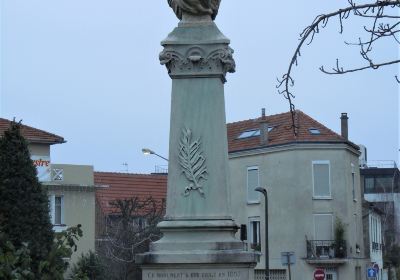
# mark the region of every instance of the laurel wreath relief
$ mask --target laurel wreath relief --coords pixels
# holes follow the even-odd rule
[[[192,133],[190,129],[184,128],[182,131],[182,137],[180,141],[179,152],[179,163],[182,168],[182,172],[190,183],[185,189],[183,195],[185,196],[189,196],[191,191],[198,191],[203,197],[204,195],[203,187],[200,180],[207,180],[207,169],[205,165],[206,160],[201,150],[201,142],[199,137],[196,141],[192,141]]]

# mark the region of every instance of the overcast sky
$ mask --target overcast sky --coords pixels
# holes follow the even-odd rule
[[[154,165],[165,165],[164,161],[154,156],[146,157],[141,152],[142,147],[148,147],[166,157],[168,150],[171,81],[164,66],[159,65],[158,55],[162,48],[159,43],[179,22],[165,0],[138,1],[134,0],[1,0],[1,36],[0,117],[22,119],[25,124],[63,136],[68,143],[52,146],[52,163],[91,164],[99,171],[122,171],[127,169],[122,164],[126,162],[130,172],[147,173],[154,171]],[[347,112],[349,116],[349,137],[354,143],[367,145],[369,160],[397,160],[399,145],[399,86],[393,77],[399,72],[397,65],[374,71],[370,70],[345,76],[331,76],[320,73],[317,67],[324,65],[329,68],[339,57],[344,65],[355,66],[362,64],[357,47],[344,46],[343,40],[357,41],[363,26],[358,19],[348,19],[345,24],[345,33],[340,36],[338,23],[335,19],[316,37],[314,42],[303,50],[299,65],[293,73],[295,80],[296,107],[335,131],[340,132],[340,112]],[[295,1],[239,0],[223,0],[216,22],[222,32],[230,38],[238,71],[228,75],[225,89],[227,122],[231,122],[258,117],[263,106],[269,115],[289,111],[287,101],[276,92],[276,79],[285,72],[298,40],[299,33],[319,14],[329,12],[348,5],[346,0],[334,1],[308,0]],[[381,60],[399,58],[398,47],[393,44],[383,44],[376,49]]]

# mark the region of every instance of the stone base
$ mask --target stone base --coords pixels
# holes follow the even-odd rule
[[[207,279],[211,280],[215,279],[236,280],[253,280],[254,267],[259,259],[259,255],[254,252],[249,252],[244,249],[244,243],[234,237],[237,227],[232,219],[218,220],[211,220],[175,220],[163,221],[158,225],[164,236],[159,241],[155,242],[150,245],[150,252],[140,254],[136,256],[136,263],[141,264],[142,270],[143,280],[176,280],[200,280]]]
[[[144,265],[142,268],[142,274],[143,280],[218,280],[254,280],[254,269],[253,265],[245,264],[174,264],[172,265]]]

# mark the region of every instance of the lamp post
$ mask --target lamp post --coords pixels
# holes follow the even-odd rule
[[[150,149],[146,148],[142,148],[142,150],[143,154],[147,155],[151,155],[149,154],[157,156],[167,161],[168,161],[168,159],[156,153]]]
[[[266,276],[266,280],[268,280],[270,279],[269,274],[269,252],[268,233],[268,199],[267,190],[264,188],[258,187],[254,189],[256,190],[255,191],[261,192],[264,196],[265,200],[265,266]]]

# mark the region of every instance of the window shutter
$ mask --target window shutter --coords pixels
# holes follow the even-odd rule
[[[316,214],[314,215],[315,233],[315,239],[318,240],[333,240],[333,222],[332,215],[330,214]]]
[[[328,197],[331,195],[330,190],[329,166],[329,164],[321,163],[320,163],[315,163],[313,164],[314,196],[324,197]]]
[[[259,202],[259,192],[254,191],[255,188],[259,186],[259,172],[258,168],[254,167],[256,168],[249,168],[247,171],[247,192],[248,202]]]

